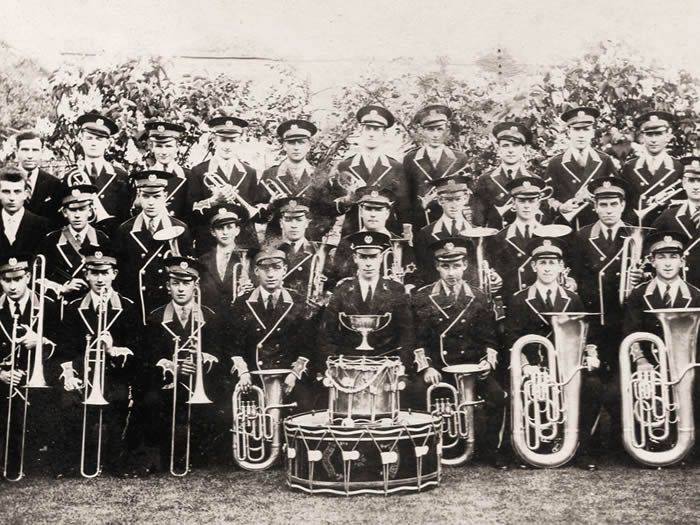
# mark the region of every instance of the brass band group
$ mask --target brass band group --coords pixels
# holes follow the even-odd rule
[[[501,164],[483,173],[474,173],[468,156],[447,146],[452,128],[450,108],[440,104],[421,108],[414,117],[423,142],[398,161],[383,151],[386,133],[396,122],[386,107],[368,104],[357,112],[358,151],[331,167],[316,168],[306,159],[318,128],[307,119],[281,122],[277,131],[284,159],[261,174],[241,159],[240,145],[249,122],[229,115],[208,120],[212,156],[191,168],[176,163],[184,127],[175,121],[147,121],[147,167],[130,173],[104,159],[119,126],[95,111],[76,120],[81,160],[60,178],[42,170],[43,137],[30,130],[16,134],[16,162],[0,169],[0,376],[3,473],[7,481],[48,472],[54,476],[141,475],[160,470],[180,477],[192,470],[233,465],[253,470],[284,464],[292,488],[342,493],[418,490],[440,481],[441,464],[458,465],[477,459],[497,466],[557,467],[572,462],[587,470],[596,470],[599,456],[624,451],[641,466],[668,466],[680,463],[693,452],[698,382],[694,382],[700,302],[700,157],[673,158],[667,153],[675,116],[662,110],[635,115],[641,147],[634,159],[615,159],[592,147],[599,110],[577,106],[562,113],[569,145],[537,174],[525,167],[532,131],[518,121],[499,122],[491,130]]]

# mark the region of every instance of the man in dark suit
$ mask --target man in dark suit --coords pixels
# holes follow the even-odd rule
[[[230,390],[227,383],[229,364],[225,362],[222,352],[223,335],[220,320],[212,309],[202,304],[197,304],[196,288],[203,269],[195,259],[175,256],[162,261],[168,275],[166,286],[171,300],[150,313],[147,320],[146,337],[148,353],[145,374],[145,411],[149,416],[144,421],[146,445],[160,448],[161,465],[165,471],[173,453],[173,469],[180,473],[192,466],[215,464],[226,457],[219,457],[215,449],[221,449],[223,444],[229,445],[228,432],[231,421],[224,417],[228,403],[226,399]],[[186,404],[194,394],[197,366],[197,344],[202,349],[202,380],[205,395],[212,403]],[[175,451],[171,450],[173,403],[175,403]],[[190,464],[184,463],[186,440],[191,438]],[[192,425],[189,438],[185,433],[186,424]],[[177,363],[173,362],[175,347],[178,348]],[[177,378],[177,390],[172,389]]]
[[[487,402],[488,421],[485,435],[478,438],[498,469],[507,466],[499,451],[499,432],[505,416],[506,395],[492,373],[497,367],[498,345],[495,322],[488,300],[483,293],[464,282],[467,262],[467,251],[470,244],[468,239],[457,237],[438,240],[430,245],[439,276],[437,281],[418,290],[412,301],[413,313],[416,324],[416,340],[415,361],[417,365],[417,372],[425,385],[437,383],[443,379],[440,372],[445,366],[465,364],[480,364],[479,378],[476,384],[476,394]],[[420,380],[415,385],[418,392],[425,392]],[[425,399],[424,393],[416,398]]]
[[[673,136],[671,126],[675,119],[673,114],[662,111],[649,111],[636,118],[636,124],[644,147],[639,156],[630,160],[624,164],[620,176],[627,182],[629,189],[625,219],[634,224],[650,225],[664,210],[672,199],[682,200],[683,196],[681,181],[683,170],[683,163],[667,154],[667,147]],[[651,208],[654,198],[661,192],[670,192],[674,194],[661,205]],[[643,218],[639,218],[639,211],[649,209]]]
[[[53,228],[58,228],[63,222],[59,212],[62,187],[60,180],[40,168],[43,152],[43,138],[33,130],[29,130],[18,133],[15,138],[17,148],[16,156],[19,166],[26,174],[29,198],[25,205],[28,210],[47,219]]]
[[[409,299],[402,285],[392,280],[382,278],[380,272],[383,252],[389,248],[390,239],[388,235],[378,232],[361,231],[351,235],[348,239],[350,243],[356,268],[356,276],[344,279],[337,283],[332,296],[322,316],[322,324],[319,331],[319,352],[320,362],[325,363],[326,357],[340,355],[369,355],[373,356],[394,355],[401,357],[406,369],[410,369],[415,348],[414,323],[410,310]],[[360,334],[347,328],[341,320],[341,315],[370,314],[382,316],[387,323],[382,329],[368,335],[369,345],[373,347],[372,353],[356,350],[362,339]]]
[[[144,325],[148,313],[166,302],[168,297],[162,265],[162,261],[168,254],[187,255],[192,254],[192,240],[188,227],[181,221],[169,215],[166,208],[167,192],[167,181],[173,176],[170,172],[147,170],[135,174],[133,178],[142,209],[138,215],[120,225],[114,237],[114,246],[120,262],[119,290],[128,297],[135,301],[141,313],[141,320]]]
[[[511,196],[507,188],[510,181],[519,177],[532,177],[537,176],[526,170],[524,155],[526,146],[532,142],[532,134],[529,128],[521,123],[507,121],[496,124],[492,132],[497,142],[498,153],[501,163],[496,169],[482,174],[478,177],[474,188],[472,221],[475,225],[495,228],[499,230],[512,222],[515,217],[512,207],[508,205]]]
[[[684,170],[682,178],[682,187],[687,197],[683,202],[671,205],[653,222],[652,227],[658,230],[674,231],[682,234],[685,238],[683,257],[686,265],[685,280],[695,286],[700,286],[700,157],[685,157],[681,161],[684,165]]]
[[[0,212],[0,253],[11,251],[18,253],[36,254],[40,243],[50,228],[48,220],[25,209],[25,204],[28,196],[27,183],[23,173],[19,169],[8,167],[0,170],[0,204],[3,208]]]
[[[406,154],[403,160],[403,166],[409,191],[414,232],[418,232],[422,228],[438,219],[442,211],[435,201],[434,193],[429,190],[430,183],[438,179],[466,173],[469,167],[466,155],[445,145],[450,136],[450,120],[453,112],[446,106],[437,104],[424,107],[415,115],[414,120],[419,126],[423,141],[422,146]]]
[[[559,220],[570,225],[576,230],[595,221],[595,215],[590,206],[590,200],[585,190],[588,183],[595,178],[612,176],[616,174],[616,169],[611,156],[592,148],[591,143],[595,133],[595,123],[600,114],[598,109],[591,107],[575,107],[562,113],[561,118],[567,125],[570,146],[565,152],[550,159],[547,165],[545,179],[553,188],[552,206],[559,212]]]
[[[188,185],[187,207],[192,210],[191,225],[198,255],[204,253],[210,249],[214,243],[210,233],[207,219],[210,209],[218,204],[235,203],[244,206],[251,220],[259,216],[258,210],[264,206],[269,195],[258,184],[256,170],[239,158],[237,145],[248,122],[237,117],[215,117],[206,122],[213,137],[214,154],[212,158],[193,167]],[[241,242],[250,245],[256,240],[254,224],[250,222],[242,236]],[[212,188],[204,179],[217,178],[221,184],[215,183]]]
[[[543,314],[557,312],[583,312],[583,304],[578,295],[559,285],[559,277],[564,268],[563,257],[563,243],[559,238],[537,237],[530,244],[529,252],[533,260],[531,264],[536,275],[535,283],[515,294],[511,300],[505,324],[505,332],[506,348],[511,348],[521,336],[538,335],[549,338],[553,336],[551,318]],[[586,470],[596,470],[597,466],[591,455],[591,432],[602,403],[602,386],[598,377],[591,371],[600,365],[594,345],[586,345],[584,360],[589,372],[581,371],[580,416],[578,423],[579,435],[579,453],[577,459],[577,465]],[[527,383],[535,378],[542,368],[548,369],[555,365],[547,361],[547,354],[538,343],[524,346],[520,360],[523,380],[520,389],[527,389]],[[541,445],[556,451],[559,445],[556,438],[543,441]],[[561,348],[561,352],[568,351],[577,352],[578,348]],[[512,392],[511,397],[523,395],[519,392]],[[538,447],[537,452],[546,453],[546,448],[541,451]],[[545,410],[538,403],[539,410]]]
[[[168,179],[166,207],[171,216],[188,223],[192,210],[187,208],[187,182],[190,177],[190,170],[178,164],[177,159],[180,138],[185,131],[185,127],[177,123],[158,120],[146,122],[145,127],[151,152],[154,158],[152,169],[172,173],[173,177]]]
[[[127,173],[124,169],[107,161],[104,156],[107,149],[110,145],[112,137],[118,133],[119,129],[116,123],[110,119],[92,111],[79,117],[76,122],[80,129],[78,138],[84,157],[77,170],[67,175],[67,184],[91,184],[97,187],[97,196],[95,204],[97,215],[97,227],[111,237],[118,226],[129,217],[132,199]]]
[[[62,207],[62,214],[68,224],[62,228],[48,233],[41,243],[39,251],[46,259],[46,276],[49,285],[56,295],[61,298],[61,318],[63,313],[65,304],[82,295],[87,291],[87,283],[82,277],[84,258],[81,252],[88,246],[105,247],[109,244],[109,240],[105,233],[96,229],[90,224],[90,220],[94,213],[93,203],[97,188],[91,185],[75,185],[63,188]]]
[[[241,230],[241,226],[247,219],[247,214],[243,208],[234,204],[217,205],[211,214],[210,223],[211,232],[216,241],[216,246],[198,258],[204,269],[200,277],[200,283],[203,303],[217,312],[226,312],[235,299],[233,288],[234,268],[236,272],[236,296],[252,289],[252,268],[250,263],[255,247],[240,245],[238,240]]]
[[[117,274],[117,259],[109,249],[98,247],[86,247],[84,254],[85,258],[84,273],[89,289],[83,297],[76,299],[67,306],[62,327],[63,331],[57,359],[61,363],[63,384],[62,398],[63,418],[61,427],[63,470],[66,475],[73,475],[79,464],[81,445],[81,430],[84,408],[88,418],[86,429],[86,472],[97,470],[94,453],[97,442],[97,421],[101,412],[103,425],[102,460],[108,472],[117,476],[128,476],[130,455],[127,440],[123,438],[130,409],[130,393],[137,384],[143,361],[139,315],[137,308],[132,301],[113,290],[112,285]],[[95,364],[91,365],[88,374],[84,369],[85,355],[89,343],[93,364],[100,348],[104,350],[104,379],[101,392],[108,405],[83,405],[86,393],[99,398],[98,383],[95,379]],[[98,334],[98,320],[103,319],[103,332]],[[90,384],[83,384],[86,377]]]
[[[359,109],[356,116],[359,127],[359,152],[338,162],[336,175],[330,184],[329,195],[335,200],[338,214],[346,214],[342,230],[344,236],[362,229],[352,195],[357,188],[365,186],[387,189],[395,195],[395,209],[388,223],[390,229],[404,232],[404,237],[411,233],[411,223],[412,215],[407,183],[402,164],[382,152],[382,143],[386,130],[394,125],[395,119],[389,110],[381,106],[369,105]]]

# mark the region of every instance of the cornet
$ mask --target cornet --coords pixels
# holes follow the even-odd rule
[[[681,180],[679,179],[664,189],[658,192],[646,200],[646,207],[642,208],[641,204],[642,200],[640,197],[640,208],[634,210],[640,222],[640,226],[644,218],[652,211],[660,206],[666,205],[670,201],[684,191]]]
[[[248,249],[238,249],[234,251],[238,254],[240,262],[234,264],[232,270],[232,304],[242,291],[242,288],[251,284],[250,275],[250,258]]]
[[[66,183],[68,186],[81,184],[94,185],[94,184],[81,166],[77,166],[66,174]],[[99,197],[99,194],[94,194],[92,203],[93,209],[93,215],[89,222],[101,223],[101,222],[114,217],[106,211]]]
[[[204,176],[203,180],[204,184],[212,193],[216,191],[220,192],[227,186],[231,186],[217,173],[208,172]],[[233,196],[227,199],[228,204],[238,204],[244,208],[248,214],[249,217],[253,217],[258,213],[258,209],[247,202],[234,187],[233,190]]]
[[[513,197],[509,197],[507,201],[501,206],[496,205],[494,206],[497,211],[501,217],[510,210],[512,209],[514,202]],[[541,191],[537,198],[539,202],[543,201],[548,200],[552,197],[553,193],[553,188],[550,186],[545,186]]]
[[[623,442],[626,450],[636,461],[644,465],[658,467],[672,465],[681,461],[692,450],[695,440],[695,433],[693,409],[693,392],[694,368],[700,366],[695,360],[698,331],[700,324],[700,308],[650,310],[661,322],[664,334],[664,340],[651,333],[639,332],[628,335],[621,343],[619,355],[622,402]],[[633,349],[641,343],[651,344],[651,354],[658,364],[650,371],[636,369]]]
[[[629,296],[634,286],[632,283],[631,270],[639,267],[644,263],[643,254],[643,239],[644,227],[629,227],[631,232],[624,240],[622,248],[620,274],[620,279],[618,299],[621,306]],[[603,297],[602,292],[602,287],[601,285],[600,299],[602,312]]]
[[[259,182],[263,185],[270,195],[270,202],[271,202],[285,198],[288,194],[283,189],[281,185],[275,181],[270,179],[263,179]]]

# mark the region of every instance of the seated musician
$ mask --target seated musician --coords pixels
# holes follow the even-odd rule
[[[129,451],[123,438],[129,413],[130,390],[136,384],[141,362],[140,327],[139,313],[134,303],[114,290],[112,285],[117,275],[117,260],[109,248],[89,246],[84,249],[84,277],[88,285],[88,290],[83,297],[73,300],[65,309],[58,359],[61,364],[63,422],[62,426],[64,474],[72,475],[80,465],[81,439],[81,425],[84,406],[88,417],[86,445],[86,458],[91,464],[85,468],[89,471],[95,471],[94,459],[97,443],[97,422],[100,409],[104,428],[102,438],[102,460],[107,472],[119,476],[131,474],[128,462]],[[95,377],[95,368],[92,364],[89,371],[84,371],[85,353],[90,346],[89,358],[91,363],[99,352],[95,349],[104,349],[104,381],[101,393],[109,405],[84,405],[83,401],[100,386]]]
[[[0,444],[4,458],[6,436],[10,435],[7,475],[15,478],[19,472],[24,404],[25,386],[32,369],[28,369],[29,360],[34,357],[38,338],[40,311],[37,283],[31,283],[31,259],[26,255],[5,253],[0,260],[0,284],[2,291],[0,298],[0,406],[1,413],[0,424],[1,435]],[[31,471],[40,466],[50,465],[57,457],[54,430],[59,421],[56,415],[58,405],[51,389],[30,389],[30,404],[27,411],[27,430],[25,448],[25,470]],[[51,358],[54,348],[53,342],[57,341],[58,317],[54,302],[46,296],[43,314],[43,341],[44,377],[49,385],[53,386],[58,376],[56,360]],[[9,433],[7,426],[8,402],[13,402]],[[10,384],[19,388],[19,393],[9,399]],[[14,367],[12,367],[12,349],[14,345]]]
[[[393,275],[394,258],[392,253],[388,258],[388,268],[381,266],[380,270],[385,275],[391,274],[394,279],[406,284],[409,291],[413,286],[415,263],[415,259],[413,251],[408,242],[401,242],[402,237],[398,236],[387,227],[394,201],[394,194],[389,190],[371,186],[358,188],[355,195],[359,212],[359,219],[364,231],[372,233],[380,233],[389,237],[390,242],[387,249],[391,248],[391,243],[395,241],[401,243],[401,261],[397,261],[401,269],[399,275]],[[352,246],[352,236],[348,235],[340,241],[333,258],[333,264],[329,271],[328,282],[329,287],[333,287],[339,280],[355,275],[358,269]],[[379,263],[383,262],[382,256]]]
[[[466,239],[457,237],[438,240],[430,245],[439,277],[437,281],[418,290],[413,298],[412,305],[415,322],[416,340],[415,360],[418,373],[426,384],[435,384],[445,379],[439,371],[444,366],[462,364],[480,364],[480,371],[476,389],[477,395],[486,401],[488,414],[486,434],[478,437],[498,468],[508,466],[499,450],[499,433],[505,415],[506,395],[492,373],[497,365],[497,337],[494,317],[485,295],[479,290],[468,285],[464,279],[467,263],[468,248],[472,244]],[[424,394],[416,399],[425,399]]]
[[[241,385],[244,389],[253,383],[249,370],[290,369],[285,377],[283,390],[286,397],[293,393],[300,411],[312,409],[315,403],[308,363],[312,360],[313,327],[309,323],[312,312],[301,295],[283,286],[283,279],[288,270],[287,255],[279,249],[264,248],[254,256],[254,274],[257,286],[236,299],[230,312],[230,339],[233,352],[232,360]]]
[[[347,240],[353,253],[352,258],[357,268],[355,276],[345,278],[338,283],[322,316],[322,324],[319,331],[319,366],[325,368],[325,361],[329,356],[346,355],[356,356],[361,355],[379,356],[396,355],[401,357],[407,371],[411,369],[414,344],[414,325],[408,298],[402,285],[393,280],[383,278],[380,271],[384,252],[389,246],[389,235],[374,231],[362,231],[348,236]],[[362,336],[348,327],[340,319],[341,314],[348,315],[364,314],[384,316],[389,319],[385,327],[368,335],[368,341],[373,351],[359,351],[355,348],[362,342]]]
[[[84,258],[81,252],[84,247],[91,246],[105,247],[110,243],[106,234],[92,226],[90,221],[94,219],[94,199],[97,191],[95,186],[80,184],[66,187],[61,200],[62,206],[62,214],[68,224],[62,228],[51,232],[43,239],[39,252],[46,257],[46,277],[50,281],[49,285],[65,304],[82,295],[87,291],[88,286],[85,280],[81,277],[83,268]]]
[[[505,338],[509,349],[522,336],[533,334],[548,337],[552,336],[551,319],[542,313],[559,312],[583,312],[583,305],[579,296],[558,283],[564,269],[563,256],[564,258],[563,243],[559,238],[537,237],[530,243],[529,255],[532,259],[531,266],[536,276],[535,282],[513,296],[505,323]],[[591,455],[594,451],[589,448],[591,431],[602,402],[602,387],[597,376],[589,372],[582,375],[580,400],[582,399],[579,426],[579,449],[577,463],[581,468],[588,470],[596,470],[597,466]],[[525,380],[545,365],[543,352],[537,345],[529,345],[524,350],[523,363],[523,375]],[[594,345],[586,345],[586,359],[589,369],[599,367]],[[556,441],[552,449],[558,448]]]
[[[217,452],[229,449],[228,429],[231,423],[224,416],[228,389],[225,383],[228,367],[221,354],[222,327],[213,310],[200,303],[195,292],[204,268],[193,258],[173,256],[163,261],[168,277],[166,285],[170,298],[169,302],[151,312],[147,319],[146,336],[148,350],[146,400],[148,414],[146,440],[148,446],[160,448],[161,469],[167,471],[172,453],[175,471],[184,471],[189,465],[184,464],[187,426],[190,425],[191,465],[197,467],[216,463]],[[204,391],[211,403],[188,405],[196,381],[198,345],[202,351],[202,367]],[[175,448],[171,450],[173,406],[175,401]],[[176,367],[173,361],[176,344],[179,349]],[[177,377],[176,402],[173,397],[175,373]]]
[[[241,226],[247,220],[248,216],[244,208],[235,204],[223,204],[215,207],[209,220],[211,234],[215,240],[216,244],[211,250],[200,256],[199,260],[205,269],[200,278],[202,297],[202,304],[206,305],[218,313],[224,313],[234,301],[233,280],[234,266],[246,258],[250,259],[252,247],[239,245]],[[241,284],[241,273],[237,270],[237,289]]]

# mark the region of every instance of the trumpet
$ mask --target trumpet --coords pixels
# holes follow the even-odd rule
[[[97,310],[97,328],[94,340],[89,333],[86,337],[86,346],[84,358],[83,373],[84,396],[83,405],[83,417],[81,447],[80,470],[82,476],[88,478],[98,477],[101,472],[102,430],[102,407],[109,404],[104,395],[104,386],[106,362],[106,348],[103,338],[106,330],[107,316],[107,288],[101,288]],[[95,469],[89,472],[86,469],[87,452],[88,406],[98,406],[98,425],[95,455]],[[89,379],[92,368],[92,380]]]
[[[554,344],[543,336],[531,334],[520,337],[513,346],[510,353],[512,420],[512,444],[518,456],[531,465],[542,468],[553,468],[563,465],[572,458],[578,445],[581,378],[580,371],[585,368],[582,364],[588,325],[584,318],[588,313],[563,313],[552,314],[551,320],[554,336]],[[532,344],[544,346],[546,354],[546,366],[541,366],[531,377],[523,377],[523,348]],[[547,452],[539,450],[543,444],[551,445],[553,451]]]
[[[426,224],[429,224],[431,222],[429,216],[430,215],[429,210],[430,205],[437,197],[437,191],[435,187],[431,185],[430,189],[421,197],[420,195],[418,198],[420,202],[421,206],[424,210],[425,220],[426,218]]]
[[[576,193],[572,199],[573,209],[566,213],[562,212],[561,215],[569,222],[573,221],[577,214],[587,206],[589,205],[592,199],[590,194],[585,186],[579,189]]]
[[[250,371],[253,376],[261,377],[262,387],[251,385],[249,392],[244,392],[239,383],[234,390],[232,398],[233,416],[233,459],[241,468],[252,471],[268,469],[277,461],[281,448],[281,411],[285,408],[297,407],[297,402],[283,404],[283,379],[293,370],[285,369]]]
[[[218,173],[209,172],[204,175],[203,180],[204,184],[212,193],[216,191],[222,191],[225,187],[230,186]],[[228,204],[238,204],[244,208],[248,214],[249,218],[255,216],[258,212],[257,208],[246,201],[234,187],[233,190],[233,196],[227,199]]]
[[[232,303],[234,303],[240,292],[242,294],[242,288],[251,284],[250,275],[250,264],[249,249],[240,249],[235,250],[239,257],[240,262],[234,264],[232,270]]]
[[[459,450],[459,446],[463,441],[463,451],[451,458],[441,457],[441,464],[455,466],[463,465],[473,457],[475,440],[474,419],[474,407],[484,401],[477,399],[475,391],[476,379],[480,372],[479,365],[456,365],[443,368],[443,372],[454,374],[457,387],[443,382],[428,387],[426,394],[426,404],[428,412],[442,417],[443,455],[445,451]],[[447,397],[437,397],[434,393],[438,388],[448,392]]]
[[[68,186],[81,184],[94,185],[94,183],[80,166],[77,166],[66,173],[66,183]],[[106,211],[99,197],[99,194],[95,194],[93,197],[92,207],[93,213],[90,219],[90,222],[100,223],[101,222],[114,217]]]
[[[275,181],[271,179],[263,179],[259,182],[263,185],[270,195],[270,202],[276,201],[286,197],[288,192],[285,192],[280,184]]]
[[[646,200],[647,207],[641,208],[641,198],[640,201],[640,209],[636,209],[634,210],[640,222],[652,211],[657,208],[666,204],[684,191],[681,180],[679,179],[664,189],[658,192]]]
[[[500,206],[496,205],[494,206],[498,213],[502,217],[511,209],[514,203],[513,197],[509,197],[505,203]],[[543,201],[548,200],[552,197],[553,193],[553,188],[550,186],[545,186],[541,191],[538,197],[538,201]]]
[[[190,472],[191,415],[192,405],[211,404],[212,402],[206,393],[204,385],[204,363],[210,366],[219,360],[216,357],[202,351],[202,326],[200,294],[199,286],[195,287],[194,304],[192,311],[192,321],[190,325],[190,333],[185,342],[181,344],[179,337],[175,337],[172,361],[164,364],[164,360],[159,361],[157,365],[163,367],[164,373],[169,370],[173,376],[172,391],[172,408],[170,462],[170,472],[173,476],[182,477]],[[178,364],[184,360],[191,362],[194,355],[195,375],[188,375],[187,383],[183,385],[190,396],[186,403],[187,407],[185,436],[184,466],[182,470],[178,470],[176,466],[177,405],[178,385],[182,379],[178,373]],[[186,358],[181,358],[182,354],[188,354]]]
[[[390,239],[391,248],[383,253],[383,263],[384,272],[383,277],[386,279],[391,279],[403,284],[406,274],[415,272],[416,267],[414,263],[409,263],[404,269],[403,262],[403,244],[411,242],[405,238]]]
[[[694,368],[700,366],[695,360],[698,331],[700,324],[700,308],[651,310],[662,324],[664,340],[649,332],[638,332],[628,335],[621,343],[619,355],[622,402],[623,442],[628,453],[639,463],[656,467],[672,465],[682,460],[691,450],[695,441],[692,388],[694,377]],[[641,343],[650,343],[651,354],[658,364],[650,371],[635,369],[634,350]]]

